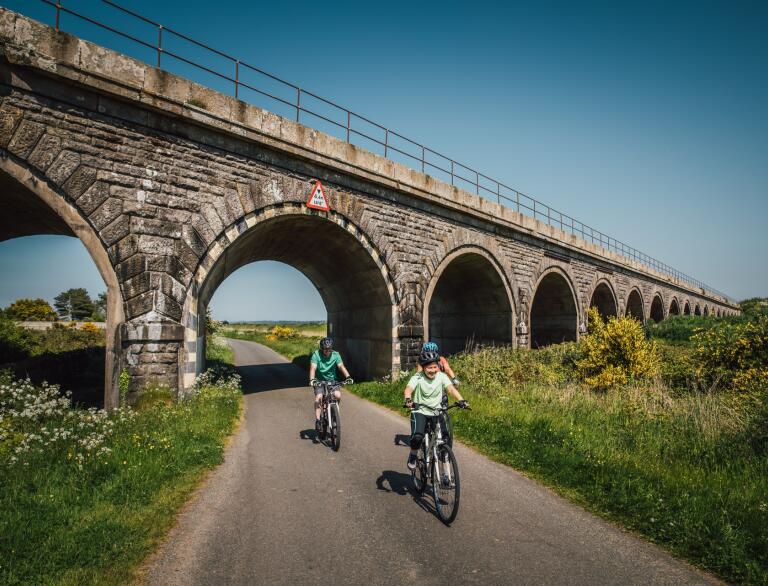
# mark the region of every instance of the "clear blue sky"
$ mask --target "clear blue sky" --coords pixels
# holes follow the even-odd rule
[[[390,2],[386,4],[302,2],[281,3],[166,1],[135,0],[131,7],[154,19],[329,98],[493,176],[737,298],[768,294],[768,229],[768,55],[768,2],[672,2],[426,3]],[[242,269],[223,284],[212,303],[218,318],[285,318],[313,307],[308,318],[323,317],[322,304],[308,282],[283,265],[268,263]],[[22,295],[33,295],[55,279],[39,254],[24,291],[5,278],[0,286],[0,305]],[[36,0],[0,0],[3,5],[49,21],[51,10]],[[30,243],[0,243],[0,270],[36,246]],[[266,299],[270,289],[285,290],[286,286],[307,288],[303,299]],[[151,56],[106,41],[99,33],[78,28],[79,34],[148,60]],[[92,8],[104,19],[108,14],[94,1],[69,0],[68,6]],[[151,39],[149,28],[130,28],[132,33]],[[83,270],[81,282],[93,279]],[[67,280],[79,276],[70,269]]]

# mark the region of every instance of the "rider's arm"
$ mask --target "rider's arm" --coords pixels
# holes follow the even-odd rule
[[[449,392],[456,400],[457,401],[463,401],[463,398],[459,392],[453,384],[451,384],[447,386],[448,393]]]
[[[412,396],[414,389],[409,385],[405,387],[404,392],[404,400],[406,401],[412,398]]]
[[[312,380],[315,379],[317,364],[313,362],[310,366],[309,376],[310,386]]]
[[[447,361],[445,361],[444,366],[446,375],[451,379],[457,378],[454,372]]]
[[[344,376],[346,378],[350,378],[350,375],[343,362],[339,362],[337,365],[339,369]]]

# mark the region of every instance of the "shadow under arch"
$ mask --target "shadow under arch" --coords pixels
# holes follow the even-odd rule
[[[678,302],[676,298],[673,297],[670,303],[670,305],[668,315],[680,315],[680,307]]]
[[[641,294],[638,288],[634,287],[630,292],[627,301],[625,316],[629,317],[633,317],[643,323],[645,322],[645,313],[643,299]]]
[[[664,306],[661,294],[657,292],[655,293],[650,307],[650,311],[649,315],[650,319],[657,323],[662,321],[664,318]]]
[[[529,314],[531,348],[535,348],[568,341],[576,341],[578,337],[578,307],[575,290],[567,274],[557,267],[551,267],[543,272],[538,281],[535,288]]]
[[[686,301],[684,305],[683,315],[690,315],[691,313],[690,305],[689,301]]]
[[[73,236],[81,241],[94,263],[107,288],[106,339],[104,387],[104,408],[111,409],[119,406],[119,393],[118,382],[120,369],[118,328],[124,320],[124,307],[121,290],[112,264],[101,240],[95,231],[66,196],[62,195],[46,181],[10,157],[0,158],[0,205],[4,211],[0,218],[0,241],[23,236],[50,234]]]
[[[514,304],[511,287],[500,264],[490,252],[478,246],[464,246],[448,254],[433,273],[424,298],[423,322],[425,335],[440,346],[442,354],[448,355],[463,351],[468,344],[493,345],[511,345],[513,341]]]
[[[394,289],[386,266],[368,238],[346,218],[335,212],[319,214],[294,203],[253,212],[236,223],[243,228],[233,237],[230,228],[211,246],[197,270],[184,305],[184,322],[187,332],[187,352],[181,388],[189,388],[195,376],[204,367],[204,317],[207,306],[216,289],[235,270],[252,262],[267,260],[283,262],[303,273],[317,289],[325,305],[328,316],[328,330],[353,377],[362,380],[391,375],[394,367],[394,342],[396,322],[396,306]]]
[[[700,316],[702,315],[701,306],[697,303],[696,303],[694,311],[694,315],[696,316]]]
[[[595,307],[603,319],[618,316],[618,303],[612,286],[607,280],[601,279],[596,285],[590,298],[590,307]]]

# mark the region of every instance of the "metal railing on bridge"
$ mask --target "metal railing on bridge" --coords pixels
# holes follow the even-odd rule
[[[219,83],[207,84],[213,86],[224,84],[220,90],[242,100],[246,92],[272,102],[262,107],[277,113],[288,114],[298,122],[317,128],[324,125],[329,128],[329,133],[351,143],[361,140],[374,151],[378,148],[386,158],[400,162],[462,188],[578,237],[678,280],[736,303],[729,296],[684,273],[509,186],[405,136],[318,95],[141,15],[110,0],[100,0],[101,4],[152,28],[153,40],[148,40],[96,19],[95,15],[84,14],[64,5],[61,0],[38,0],[54,9],[56,31],[62,30],[62,15],[70,15],[88,24],[137,44],[150,52],[156,66],[162,68],[169,58],[195,71],[206,74]],[[196,50],[218,61],[203,63],[192,56]],[[176,46],[180,40],[188,45],[186,55]],[[125,22],[121,22],[121,28],[125,30]],[[260,81],[252,81],[249,75]]]

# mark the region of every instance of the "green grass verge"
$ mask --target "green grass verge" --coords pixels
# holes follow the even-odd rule
[[[146,394],[135,410],[109,416],[110,423],[94,424],[96,443],[110,451],[87,450],[74,441],[43,442],[40,452],[21,455],[16,463],[10,463],[11,448],[20,439],[18,434],[0,434],[0,584],[120,584],[135,578],[139,565],[157,546],[174,523],[177,513],[207,472],[221,462],[226,439],[233,431],[241,410],[241,394],[236,385],[222,385],[209,382],[194,396],[179,402],[172,402],[167,391],[159,390]],[[70,409],[51,420],[33,422],[37,429],[53,426],[78,433],[74,421],[82,420],[83,414]],[[86,455],[78,466],[77,452]]]
[[[473,404],[472,412],[458,412],[454,417],[456,437],[492,459],[511,466],[544,483],[563,496],[608,519],[624,525],[679,556],[732,582],[755,584],[768,584],[768,452],[757,436],[766,434],[768,395],[748,401],[730,394],[671,393],[662,384],[594,392],[568,381],[567,356],[574,351],[571,344],[540,351],[516,351],[502,359],[492,351],[458,357],[451,364],[459,375],[467,378],[460,391]],[[346,387],[350,392],[406,415],[401,407],[406,379],[386,383],[370,382]],[[297,363],[307,362],[314,345],[296,344],[254,336],[242,337],[267,345]]]
[[[692,397],[674,398],[645,389],[624,389],[601,394],[575,387],[566,389],[527,385],[500,396],[486,396],[470,384],[461,387],[462,393],[472,403],[473,412],[458,412],[454,418],[456,437],[495,460],[513,466],[601,516],[619,522],[678,555],[733,582],[768,584],[768,458],[755,453],[741,435],[741,417],[722,397]],[[391,383],[364,383],[347,388],[358,395],[401,412],[403,381]],[[461,374],[461,364],[458,360],[454,368]]]

